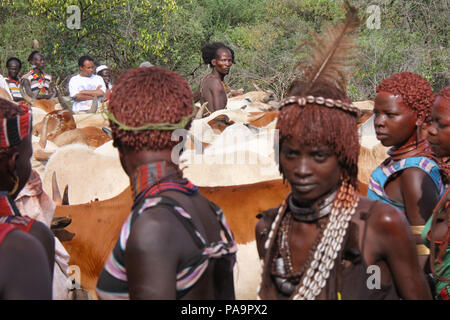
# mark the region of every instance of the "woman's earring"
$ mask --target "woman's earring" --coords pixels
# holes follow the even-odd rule
[[[17,191],[19,187],[19,181],[20,179],[16,176],[14,176],[14,185],[12,190],[7,193],[11,196],[14,195]]]

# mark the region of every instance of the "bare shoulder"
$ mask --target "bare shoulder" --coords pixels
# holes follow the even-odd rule
[[[10,259],[0,259],[1,260],[8,260],[10,264],[13,260],[23,264],[30,263],[36,263],[37,261],[41,262],[46,265],[47,263],[46,258],[46,254],[42,245],[35,237],[29,234],[18,229],[15,229],[8,233],[8,234],[4,239],[0,248],[0,252],[2,255],[6,254]]]
[[[173,239],[173,235],[175,231],[175,227],[177,226],[174,215],[166,208],[160,207],[153,207],[145,210],[137,217],[133,225],[129,239],[129,243],[127,243],[127,248],[150,249],[154,249],[160,247],[162,242],[169,245]]]
[[[54,248],[54,235],[52,231],[43,223],[39,221],[35,220],[30,230],[30,234],[37,238],[46,249],[50,249]]]
[[[222,81],[218,78],[214,76],[210,75],[209,75],[205,77],[203,81],[203,87],[212,88],[210,89],[217,88],[223,88],[223,86]]]
[[[404,170],[400,176],[400,180],[402,184],[402,185],[407,186],[412,186],[410,187],[418,186],[420,187],[421,185],[413,182],[422,181],[428,183],[433,184],[433,182],[431,178],[426,172],[419,168],[415,167],[411,167]]]
[[[360,204],[358,210],[364,211],[368,213],[368,220],[367,218],[368,227],[372,229],[376,233],[380,235],[389,235],[401,233],[409,226],[407,219],[404,213],[399,210],[391,205],[380,201],[372,200],[361,196]]]

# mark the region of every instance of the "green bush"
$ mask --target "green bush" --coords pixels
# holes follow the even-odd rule
[[[224,41],[236,51],[236,63],[226,80],[231,87],[237,89],[253,90],[253,82],[264,89],[272,89],[279,98],[283,95],[287,87],[296,75],[293,67],[300,57],[296,48],[311,37],[307,30],[321,31],[325,23],[335,23],[344,16],[343,1],[321,0],[114,0],[107,1],[76,0],[0,0],[0,35],[0,72],[6,73],[5,63],[8,57],[17,55],[24,63],[24,73],[31,66],[25,61],[31,51],[32,39],[38,39],[47,62],[46,71],[63,81],[78,71],[77,60],[82,54],[89,54],[99,63],[110,65],[116,75],[128,68],[137,66],[145,60],[178,72],[194,87],[209,70],[202,63],[200,48],[207,42]],[[448,19],[449,5],[447,0],[426,1],[412,0],[379,0],[372,3],[361,0],[350,1],[357,7],[364,23],[368,4],[378,4],[381,10],[381,29],[372,31],[363,23],[358,41],[361,47],[361,61],[353,70],[353,74],[348,84],[348,93],[351,98],[359,100],[373,98],[376,86],[385,78],[397,72],[406,71],[418,73],[428,79],[436,91],[449,84],[449,34]],[[71,4],[80,5],[82,12],[82,29],[70,31],[65,24],[68,15],[65,9]]]

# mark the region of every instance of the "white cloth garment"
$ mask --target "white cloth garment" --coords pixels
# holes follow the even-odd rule
[[[69,93],[71,98],[73,102],[73,111],[75,112],[82,111],[86,111],[90,109],[92,104],[93,100],[77,101],[73,100],[75,96],[82,91],[87,90],[96,90],[99,85],[101,86],[101,89],[105,94],[106,90],[106,86],[102,77],[97,75],[92,75],[89,77],[85,77],[80,75],[76,75],[70,79],[69,84]],[[98,97],[100,102],[103,97]]]
[[[22,215],[27,216],[43,223],[50,228],[56,206],[52,199],[42,190],[42,182],[37,172],[33,171],[29,181],[21,191],[15,201],[15,203]],[[69,292],[72,286],[69,274],[69,264],[70,256],[58,238],[54,237],[55,243],[55,261],[53,279],[53,300],[64,300],[69,299]]]

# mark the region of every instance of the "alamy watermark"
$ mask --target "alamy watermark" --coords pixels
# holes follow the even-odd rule
[[[377,30],[381,28],[381,10],[379,6],[377,5],[371,5],[366,8],[366,13],[370,15],[366,21],[366,27],[369,29],[377,29]]]
[[[381,271],[379,266],[375,265],[369,265],[367,269],[366,273],[371,275],[367,278],[366,284],[367,288],[370,290],[378,289],[377,290],[381,289]]]
[[[70,5],[66,10],[67,14],[69,14],[69,16],[66,21],[66,25],[68,29],[73,30],[77,30],[81,29],[81,12],[80,7],[79,7],[75,5]]]
[[[68,275],[67,282],[67,286],[69,290],[80,289],[81,287],[81,271],[79,266],[75,265],[70,265],[68,266],[67,275]]]

